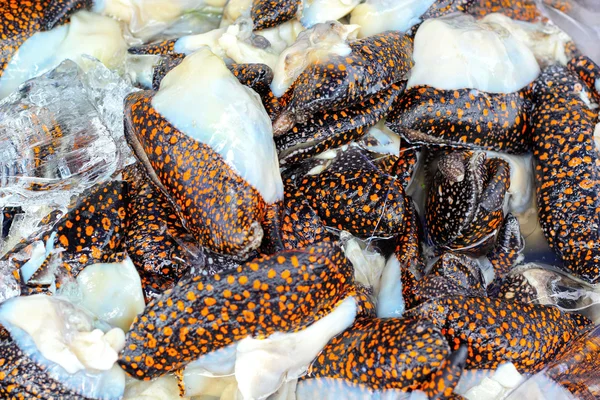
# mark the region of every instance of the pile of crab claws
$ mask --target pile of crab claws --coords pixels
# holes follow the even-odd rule
[[[126,346],[120,357],[119,363],[125,371],[138,379],[148,380],[178,369],[204,355],[247,337],[267,337],[277,332],[295,332],[305,328],[327,315],[343,300],[356,294],[352,268],[347,262],[341,248],[335,243],[321,243],[301,249],[286,251],[252,260],[220,274],[187,276],[156,300],[152,301],[134,321],[126,338]],[[285,301],[278,295],[272,293],[285,293]]]
[[[417,86],[407,89],[403,96],[396,102],[385,123],[391,130],[399,134],[410,143],[416,144],[453,147],[457,148],[491,150],[512,153],[524,153],[530,150],[527,133],[528,125],[528,115],[531,109],[528,87],[513,93],[489,93],[474,89],[442,90],[427,86]],[[443,115],[443,120],[437,117]]]
[[[349,43],[352,52],[348,56],[332,55],[327,62],[311,64],[298,77],[286,95],[290,99],[282,112],[273,124],[274,135],[278,136],[288,131],[297,123],[303,123],[312,115],[323,110],[341,110],[362,102],[379,92],[402,80],[413,64],[411,57],[413,45],[412,40],[398,32],[389,31]]]
[[[450,153],[442,156],[438,163],[438,168],[428,192],[425,218],[429,237],[436,246],[475,255],[484,255],[494,240],[496,234],[504,219],[503,208],[506,194],[510,184],[510,167],[506,161],[496,158],[487,159],[484,152],[463,151]]]
[[[261,224],[265,217],[267,204],[257,190],[242,178],[226,163],[224,159],[209,146],[193,139],[177,129],[155,110],[151,103],[154,91],[140,91],[129,95],[125,100],[126,138],[135,155],[144,167],[147,174],[155,185],[161,189],[171,200],[184,224],[200,245],[218,253],[234,256],[243,260],[252,251],[259,247],[263,236]]]

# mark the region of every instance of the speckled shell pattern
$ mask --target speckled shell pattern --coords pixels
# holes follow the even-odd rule
[[[318,154],[330,148],[336,148],[359,138],[366,134],[368,129],[387,115],[393,103],[403,91],[406,82],[402,82],[398,85],[394,84],[366,100],[348,108],[338,111],[320,111],[309,117],[306,122],[297,124],[289,131],[282,135],[276,137],[275,141],[280,159],[280,165],[294,164]]]
[[[569,314],[563,313],[557,307],[521,303],[484,297],[467,297],[460,295],[454,295],[431,300],[409,311],[406,316],[417,316],[430,319],[441,330],[453,349],[457,349],[462,345],[467,345],[468,353],[466,369],[496,369],[501,363],[512,362],[520,373],[531,373],[539,371],[561,351],[568,342],[579,334],[580,328],[577,321]]]
[[[195,240],[191,234],[183,227],[174,207],[165,195],[146,176],[142,166],[136,164],[126,168],[123,173],[123,179],[130,184],[130,201],[127,208],[129,221],[129,228],[126,233],[123,245],[139,273],[142,281],[142,286],[147,300],[158,296],[177,282],[192,263],[192,257],[184,247],[186,243],[194,244]]]
[[[244,258],[251,251],[259,247],[263,234],[261,225],[266,213],[266,204],[261,195],[232,169],[219,154],[210,147],[187,136],[172,125],[152,107],[151,101],[154,91],[142,91],[130,94],[126,100],[126,135],[138,158],[155,173],[154,183],[170,196],[185,226],[197,238],[199,245],[219,253]]]
[[[413,65],[412,56],[413,41],[399,32],[389,31],[384,33],[372,36],[349,43],[352,52],[346,56],[335,55],[330,57],[326,63],[320,63],[312,64],[303,71],[290,89],[290,100],[280,117],[284,116],[292,120],[291,128],[295,122],[305,122],[308,117],[322,110],[340,110],[356,104],[402,80],[404,76]],[[274,131],[278,133],[277,122],[274,126]]]
[[[386,124],[390,129],[404,137],[409,143],[476,149],[492,150],[513,153],[523,153],[529,150],[527,123],[531,107],[527,88],[515,93],[489,93],[474,89],[442,90],[427,86],[417,86],[409,89],[399,99],[386,120]]]
[[[344,152],[335,162],[322,172],[317,175],[305,175],[298,184],[298,190],[308,201],[310,205],[319,215],[327,226],[340,230],[345,230],[357,236],[362,237],[378,236],[389,237],[399,234],[402,230],[404,215],[404,188],[399,180],[389,175],[384,174],[371,164],[369,159],[356,150],[349,150]]]
[[[590,283],[600,283],[600,199],[598,195],[600,188],[600,156],[594,138],[594,130],[598,120],[598,112],[587,106],[580,94],[586,85],[578,76],[564,67],[555,64],[542,72],[533,85],[534,110],[531,119],[533,133],[537,202],[539,210],[539,221],[549,245],[562,260],[564,270]]]
[[[264,338],[276,332],[293,332],[303,329],[328,314],[344,299],[355,294],[352,268],[346,260],[340,247],[335,244],[321,243],[303,249],[286,251],[247,262],[235,269],[211,276],[195,276],[182,279],[161,298],[150,303],[141,315],[136,318],[127,336],[125,350],[121,353],[120,364],[130,374],[138,379],[147,380],[178,369],[201,356],[224,347],[248,336]]]
[[[296,17],[302,6],[302,0],[253,0],[252,3],[250,16],[252,18],[254,30],[260,30],[275,27]]]
[[[62,271],[75,277],[88,265],[100,262],[117,261],[123,258],[121,245],[129,222],[127,216],[128,186],[125,181],[113,181],[96,185],[84,192],[70,208],[67,213],[40,233],[34,233],[31,237],[24,239],[2,258],[11,259],[17,270],[23,265],[24,261],[15,260],[11,257],[37,240],[47,242],[53,233],[56,233],[53,245],[64,249],[60,254]],[[38,270],[43,271],[47,266],[46,262]],[[45,219],[42,224],[51,222]]]
[[[484,253],[494,238],[503,221],[504,216],[503,207],[506,193],[510,185],[510,167],[506,161],[496,158],[487,159],[483,152],[454,152],[443,156],[440,160],[431,186],[428,191],[426,210],[427,230],[433,243],[441,247],[474,254]]]
[[[77,10],[92,7],[93,0],[3,0],[0,4],[0,14],[3,22],[0,26],[0,36],[2,40],[2,46],[0,50],[0,77],[16,52],[25,41],[36,33],[50,30],[69,21],[69,17]]]
[[[354,324],[329,342],[310,365],[306,378],[324,378],[343,379],[354,385],[362,385],[374,390],[391,389],[400,389],[404,391],[422,390],[431,396],[446,392],[450,393],[457,383],[462,371],[461,363],[448,360],[451,350],[440,330],[431,321],[424,319],[420,320],[400,318],[375,319],[358,318]]]
[[[515,20],[531,22],[535,22],[546,19],[538,8],[535,0],[521,0],[517,1],[509,0],[475,0],[474,4],[469,9],[470,13],[477,17],[483,17],[488,14],[493,13],[501,13]],[[551,6],[563,12],[567,12],[572,6],[570,2],[565,0],[542,0],[546,5]]]

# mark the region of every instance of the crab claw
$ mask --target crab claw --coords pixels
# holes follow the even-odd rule
[[[59,275],[65,274],[75,277],[89,265],[102,262],[121,260],[122,256],[121,247],[129,222],[127,218],[128,184],[123,181],[111,181],[106,183],[98,184],[85,191],[69,209],[67,213],[52,221],[58,215],[50,214],[41,223],[47,226],[19,243],[2,259],[11,261],[24,286],[32,284],[39,278],[50,272],[50,261],[56,257],[60,259]],[[23,259],[17,255],[24,249],[30,256]],[[54,282],[54,275],[50,280]]]
[[[171,290],[147,306],[143,314],[136,318],[127,337],[126,346],[119,361],[126,372],[139,379],[151,379],[182,367],[201,356],[220,349],[248,337],[265,338],[277,332],[294,332],[305,328],[327,315],[346,298],[355,294],[352,268],[346,260],[340,247],[335,244],[322,243],[302,249],[282,252],[248,262],[224,273],[211,276],[186,276]]]
[[[510,184],[510,167],[506,161],[494,158],[487,160],[484,152],[455,152],[442,156],[438,164],[438,168],[428,193],[426,212],[427,229],[432,240],[437,246],[470,253],[478,254],[491,244],[504,218],[503,208],[505,196]]]
[[[185,59],[164,77],[159,92],[145,91],[131,94],[126,100],[126,137],[136,156],[142,163],[154,183],[170,197],[186,227],[196,238],[200,245],[218,253],[229,255],[242,259],[260,246],[263,235],[262,223],[268,206],[282,200],[283,188],[275,148],[272,137],[271,122],[255,92],[241,85],[221,60],[204,47]]]
[[[380,236],[387,237],[393,236],[402,232],[405,208],[405,196],[402,182],[396,178],[385,174],[374,165],[359,150],[351,149],[341,153],[334,162],[323,171],[315,175],[308,174],[301,179],[298,188],[299,195],[304,195],[313,209],[318,213],[327,226],[346,231],[360,237]]]

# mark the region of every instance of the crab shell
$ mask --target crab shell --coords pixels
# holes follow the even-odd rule
[[[413,64],[411,57],[413,44],[413,40],[397,32],[390,31],[349,43],[350,54],[346,55],[332,55],[327,62],[316,63],[309,66],[300,74],[289,90],[290,101],[274,124],[274,133],[278,135],[288,131],[297,123],[306,121],[308,117],[322,110],[340,110],[362,102],[379,92],[402,80]]]
[[[427,86],[416,86],[407,90],[399,99],[388,117],[386,124],[393,131],[401,135],[411,143],[444,146],[502,151],[512,153],[522,153],[529,150],[527,131],[528,114],[531,109],[531,102],[528,97],[528,88],[512,93],[488,93],[474,89],[442,90]]]

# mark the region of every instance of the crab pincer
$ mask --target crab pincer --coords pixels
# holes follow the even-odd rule
[[[474,89],[443,90],[428,86],[416,86],[408,89],[398,100],[386,120],[386,124],[390,129],[404,137],[409,143],[476,149],[492,150],[513,153],[523,153],[529,150],[527,131],[528,115],[532,107],[527,88],[511,93],[490,93]]]
[[[302,5],[302,0],[280,0],[276,1],[270,0],[252,0],[251,15],[255,30],[260,30],[274,27],[295,18],[301,9]]]

